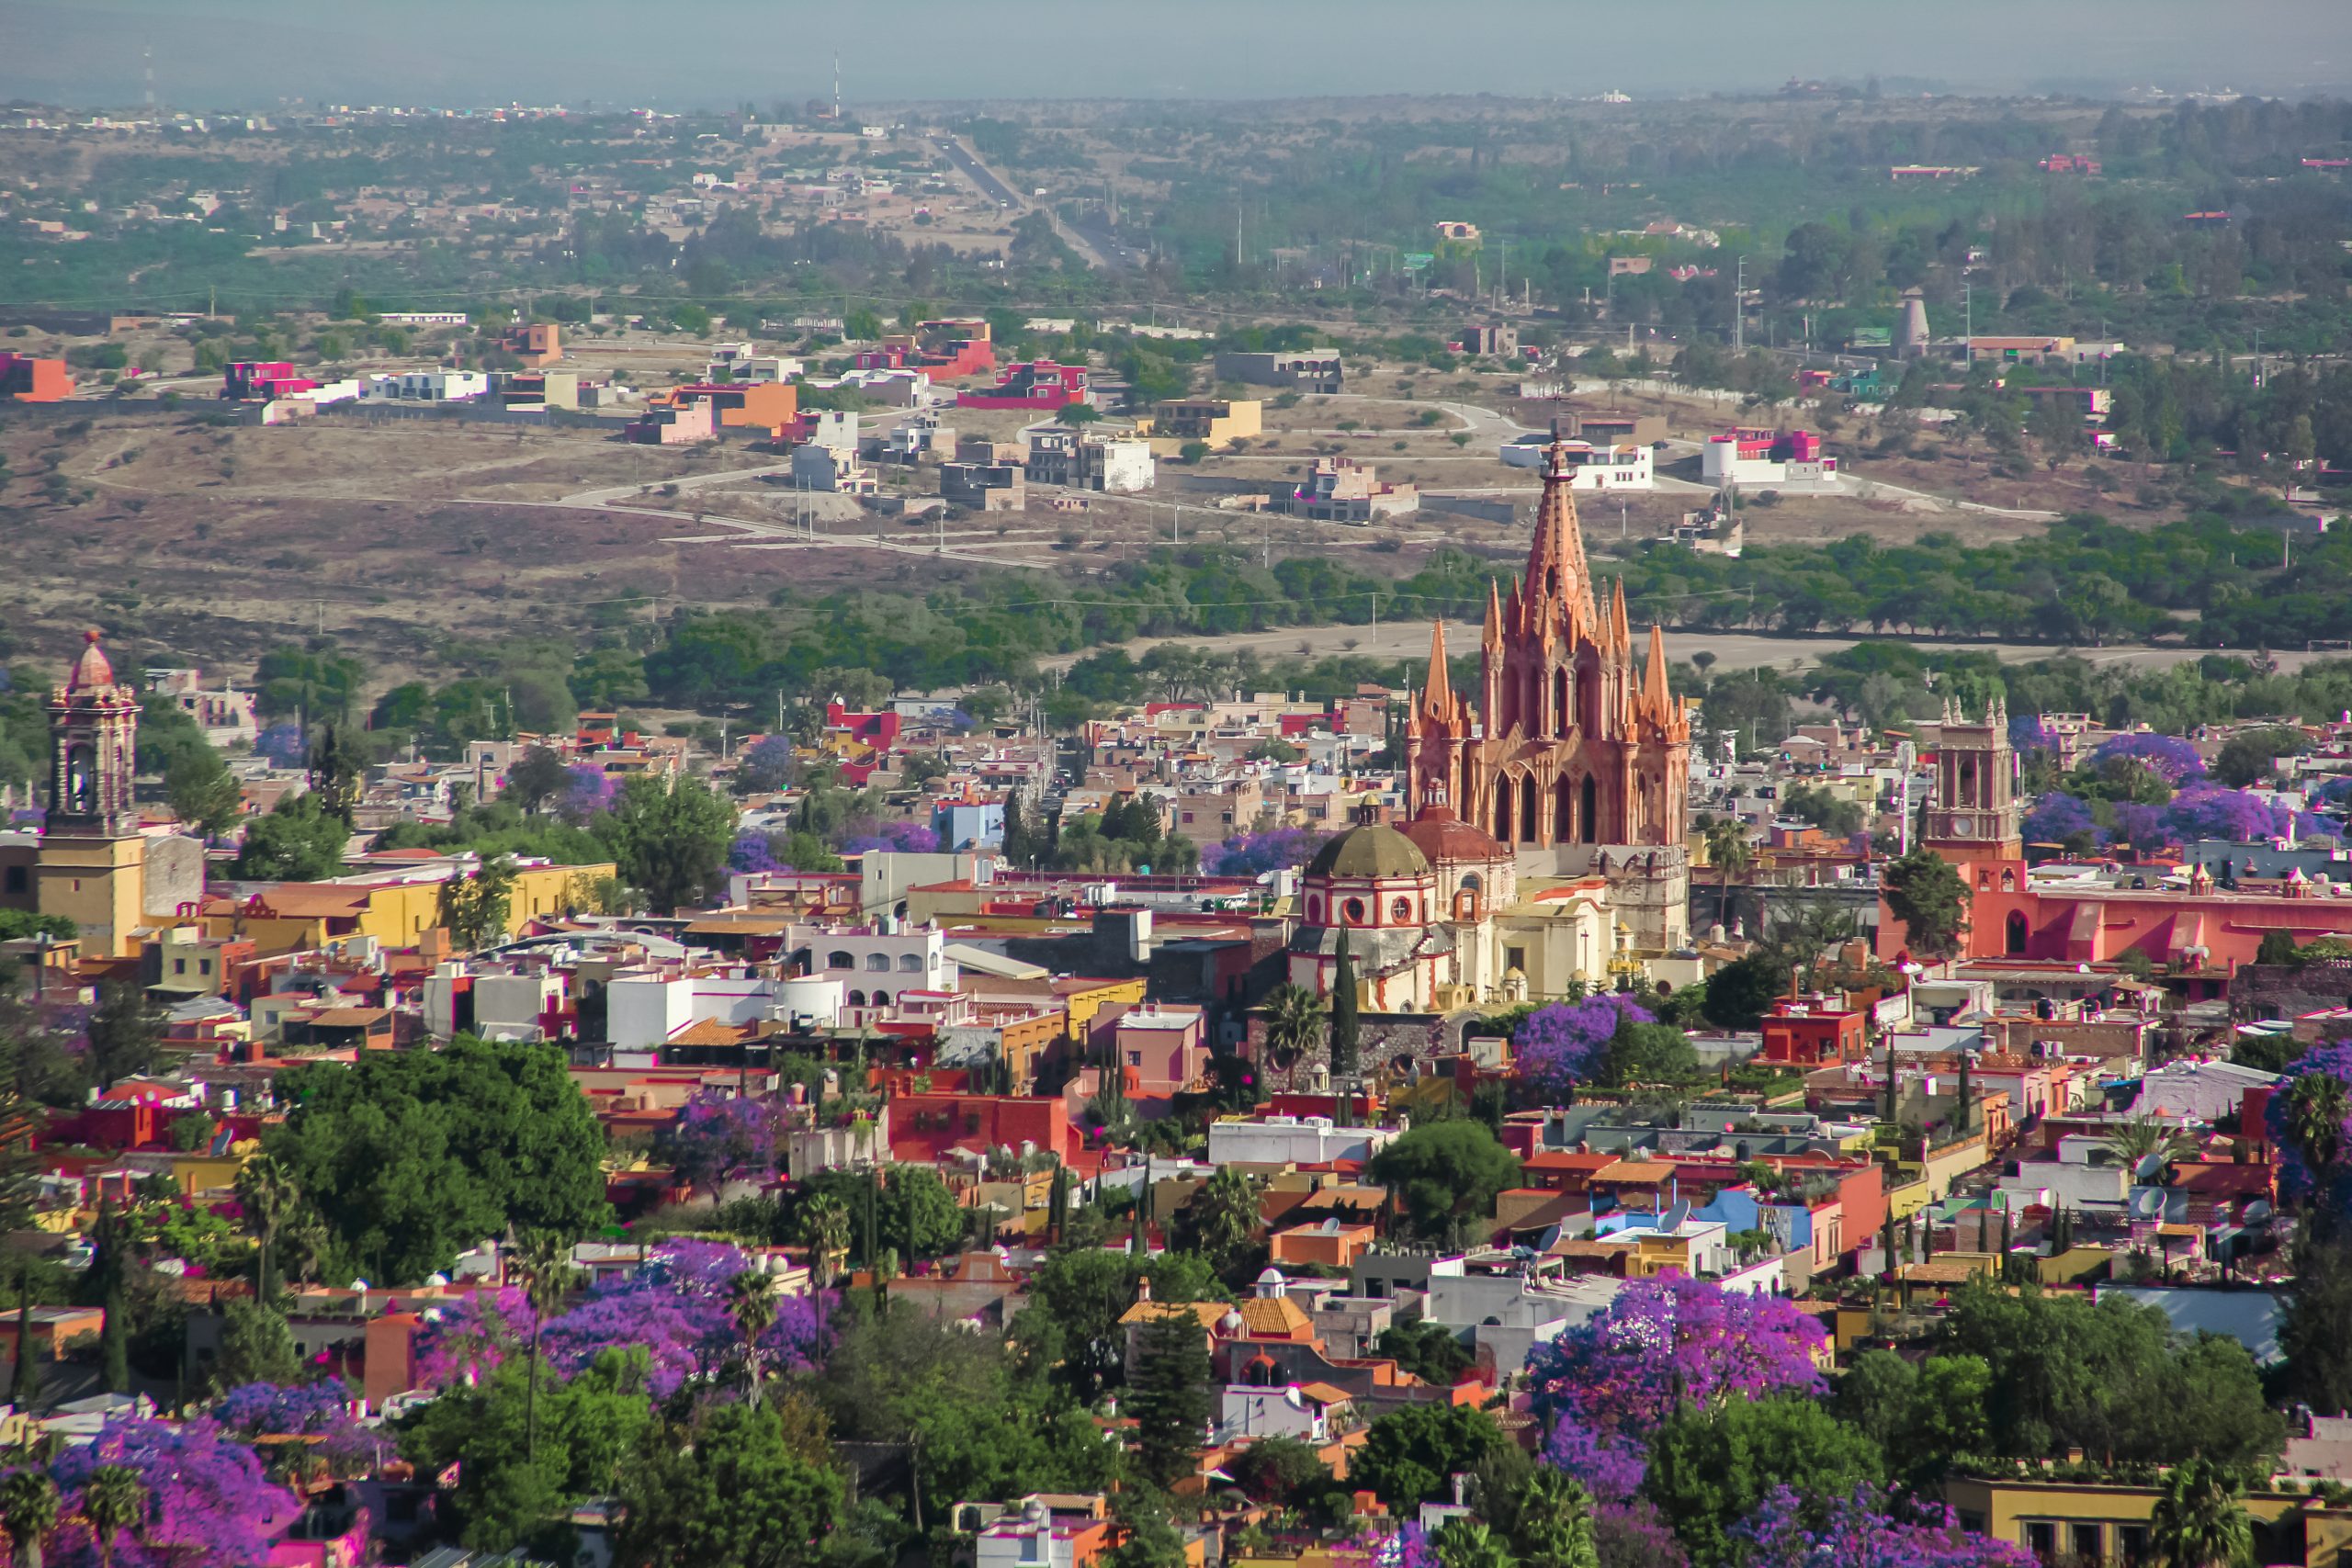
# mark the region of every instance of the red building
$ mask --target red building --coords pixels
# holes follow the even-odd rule
[[[1821,998],[1808,1000],[1781,1000],[1761,1022],[1762,1057],[1768,1061],[1812,1066],[1860,1060],[1867,1053],[1867,1019],[1863,1011],[1846,1010]]]
[[[290,362],[233,362],[225,367],[221,398],[241,400],[266,400],[314,389],[318,382],[297,375]]]
[[[991,389],[965,391],[958,394],[957,406],[973,409],[1053,412],[1072,404],[1091,404],[1094,397],[1088,384],[1089,371],[1083,367],[1064,366],[1047,360],[1009,366]]]

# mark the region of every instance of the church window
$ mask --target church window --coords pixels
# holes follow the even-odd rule
[[[1412,922],[1414,909],[1412,901],[1408,898],[1400,897],[1393,900],[1390,912],[1392,921],[1398,924],[1408,924]]]
[[[1598,842],[1598,791],[1595,778],[1589,776],[1582,781],[1580,792],[1579,836],[1582,842],[1589,844]]]
[[[1523,783],[1520,791],[1521,802],[1521,840],[1532,844],[1537,841],[1537,789],[1532,779]]]
[[[1310,897],[1306,907],[1309,923],[1320,923],[1323,913],[1323,902],[1319,897]]]
[[[1344,923],[1353,926],[1364,924],[1367,910],[1365,901],[1359,897],[1350,897],[1343,905]]]

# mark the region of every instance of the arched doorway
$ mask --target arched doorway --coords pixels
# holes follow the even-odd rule
[[[1507,843],[1511,841],[1512,808],[1511,781],[1508,774],[1498,774],[1495,780],[1493,798],[1493,833],[1498,840]]]
[[[2006,919],[2005,947],[2006,955],[2021,957],[2028,951],[2029,929],[2027,919],[2022,911],[2011,911]]]
[[[1596,779],[1588,775],[1582,782],[1580,793],[1579,840],[1589,844],[1598,842],[1598,795]]]

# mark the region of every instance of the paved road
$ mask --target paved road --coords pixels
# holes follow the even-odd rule
[[[953,165],[966,175],[985,197],[1016,215],[1031,210],[1030,203],[1003,178],[987,166],[958,137],[944,133],[934,136],[933,142]],[[1057,235],[1099,268],[1119,271],[1131,253],[1106,233],[1074,229],[1049,210],[1046,209]]]
[[[1247,649],[1268,660],[1305,653],[1316,658],[1342,655],[1385,659],[1425,659],[1430,645],[1432,622],[1414,619],[1384,619],[1376,629],[1363,625],[1298,627],[1225,636],[1140,638],[1123,646],[1135,658],[1163,642],[1210,651],[1230,652]],[[1824,655],[1850,647],[1860,638],[1852,636],[1786,637],[1747,632],[1667,632],[1668,658],[1683,661],[1701,649],[1714,653],[1719,670],[1812,664]],[[2007,662],[2032,661],[2068,652],[2097,663],[2154,670],[2199,659],[2211,649],[2129,646],[2066,649],[2052,645],[1996,645],[1927,639],[1914,645],[1925,649],[1991,652]],[[1445,627],[1449,652],[1457,657],[1477,649],[1480,628],[1476,623],[1450,620]],[[2295,671],[2314,660],[2341,655],[2280,651],[2274,655],[2283,670]],[[1040,660],[1046,668],[1066,668],[1082,655],[1072,654]]]

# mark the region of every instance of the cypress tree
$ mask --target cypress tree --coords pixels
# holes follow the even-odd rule
[[[8,1400],[19,1413],[30,1413],[39,1397],[40,1374],[31,1339],[29,1312],[29,1266],[19,1266],[19,1300],[17,1326],[17,1355]]]
[[[1021,793],[1017,788],[1008,792],[1003,807],[1001,850],[1004,860],[1014,869],[1028,869],[1035,857],[1034,835],[1022,807]]]
[[[101,1359],[102,1385],[107,1393],[122,1393],[130,1392],[127,1333],[127,1302],[119,1274],[110,1285],[104,1304],[105,1318],[102,1330]]]
[[[1342,926],[1336,945],[1329,1030],[1329,1064],[1335,1086],[1356,1074],[1360,1032],[1356,978],[1348,929]]]
[[[868,1169],[862,1219],[861,1236],[863,1259],[869,1269],[878,1269],[878,1207],[879,1176],[878,1168],[870,1166]]]

